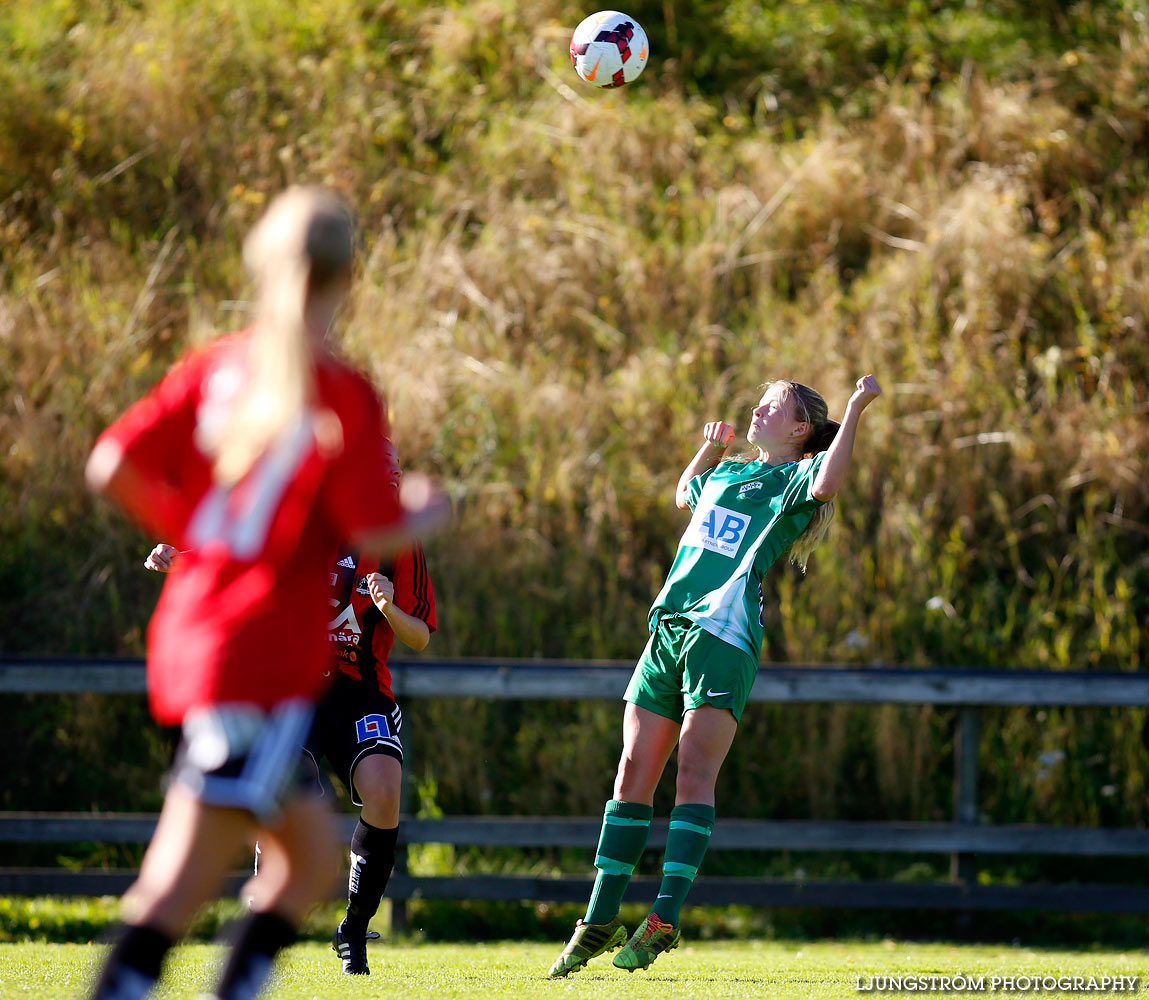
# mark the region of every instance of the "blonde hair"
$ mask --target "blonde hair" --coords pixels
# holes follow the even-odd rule
[[[809,458],[828,448],[837,434],[840,424],[828,417],[828,407],[823,397],[815,390],[806,385],[785,379],[765,383],[761,388],[763,392],[771,385],[782,386],[781,399],[793,399],[797,410],[796,415],[809,424],[810,430],[801,447],[800,458]],[[836,512],[835,499],[831,499],[816,509],[808,525],[802,533],[791,545],[789,551],[789,560],[805,574],[809,557],[827,535]]]
[[[243,259],[255,285],[255,313],[249,348],[246,382],[236,398],[225,426],[215,444],[214,475],[217,482],[232,486],[246,474],[265,451],[299,425],[314,390],[314,356],[305,318],[309,297],[349,278],[352,255],[352,221],[344,204],[334,193],[317,187],[292,187],[275,198],[244,242]]]

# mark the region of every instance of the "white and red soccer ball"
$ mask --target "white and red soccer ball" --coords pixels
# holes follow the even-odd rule
[[[634,81],[643,71],[649,56],[649,45],[645,31],[634,18],[617,11],[605,10],[586,17],[575,29],[570,44],[570,57],[578,76],[587,83],[600,88],[615,88]]]

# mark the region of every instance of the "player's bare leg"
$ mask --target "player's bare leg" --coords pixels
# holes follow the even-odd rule
[[[250,998],[267,977],[278,952],[295,941],[297,925],[313,903],[332,893],[338,868],[337,835],[330,812],[320,799],[310,795],[297,796],[286,803],[277,819],[260,830],[261,863],[259,876],[250,879],[244,890],[254,899],[254,910],[241,924],[213,995],[220,1000]]]
[[[365,942],[375,934],[368,930],[369,922],[377,911],[394,865],[398,828],[402,772],[402,764],[397,758],[384,754],[370,754],[359,761],[351,778],[363,804],[361,818],[352,836],[350,855],[351,866],[348,883],[348,904],[345,916],[333,934],[332,947],[339,956],[345,973],[355,975],[370,975]]]
[[[311,795],[300,795],[286,803],[278,820],[272,825],[261,826],[259,838],[260,852],[259,874],[245,884],[242,895],[252,897],[252,908],[258,912],[274,911],[295,922],[299,922],[315,902],[328,897],[333,887],[338,869],[338,833],[329,809],[320,799]]]
[[[663,866],[663,878],[652,910],[613,960],[614,966],[632,971],[648,968],[658,955],[677,947],[681,939],[679,924],[681,909],[706,852],[714,822],[714,791],[718,773],[728,753],[737,729],[737,722],[729,711],[705,704],[685,713],[679,741],[675,807],[672,811]]]
[[[124,895],[123,904],[125,920],[131,924],[146,924],[160,928],[175,937],[183,934],[197,910],[216,893],[254,824],[251,814],[244,810],[204,805],[184,786],[176,784],[167,793],[153,837],[145,854],[137,881]]]
[[[177,783],[167,792],[155,833],[146,851],[137,880],[123,898],[125,928],[105,960],[100,979],[93,989],[92,999],[144,997],[158,979],[163,957],[175,941],[183,934],[198,908],[215,894],[254,824],[251,815],[244,810],[206,806],[187,789]]]
[[[679,735],[679,723],[627,702],[623,725],[624,745],[614,786],[614,797],[606,806],[595,863],[598,874],[585,917],[579,920],[568,943],[549,971],[551,978],[563,977],[582,968],[593,958],[621,946],[626,940],[626,929],[617,915],[622,896],[644,848],[651,818],[654,791]]]

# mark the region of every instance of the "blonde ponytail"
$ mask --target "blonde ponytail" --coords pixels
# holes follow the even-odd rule
[[[816,509],[810,522],[802,533],[789,548],[789,560],[805,574],[808,558],[814,550],[824,539],[828,533],[836,512],[835,499],[831,499]]]
[[[295,187],[278,196],[245,240],[243,256],[256,288],[256,307],[247,363],[247,380],[234,402],[229,418],[213,444],[215,481],[232,486],[248,472],[263,453],[300,424],[313,393],[314,359],[306,312],[310,295],[337,280],[346,280],[351,264],[351,219],[341,201],[334,194],[318,188]]]

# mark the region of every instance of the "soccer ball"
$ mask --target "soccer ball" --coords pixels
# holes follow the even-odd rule
[[[617,11],[605,10],[588,16],[575,28],[570,45],[570,57],[576,72],[583,81],[600,88],[615,88],[634,81],[643,71],[649,55],[649,46],[646,33],[634,18]]]

